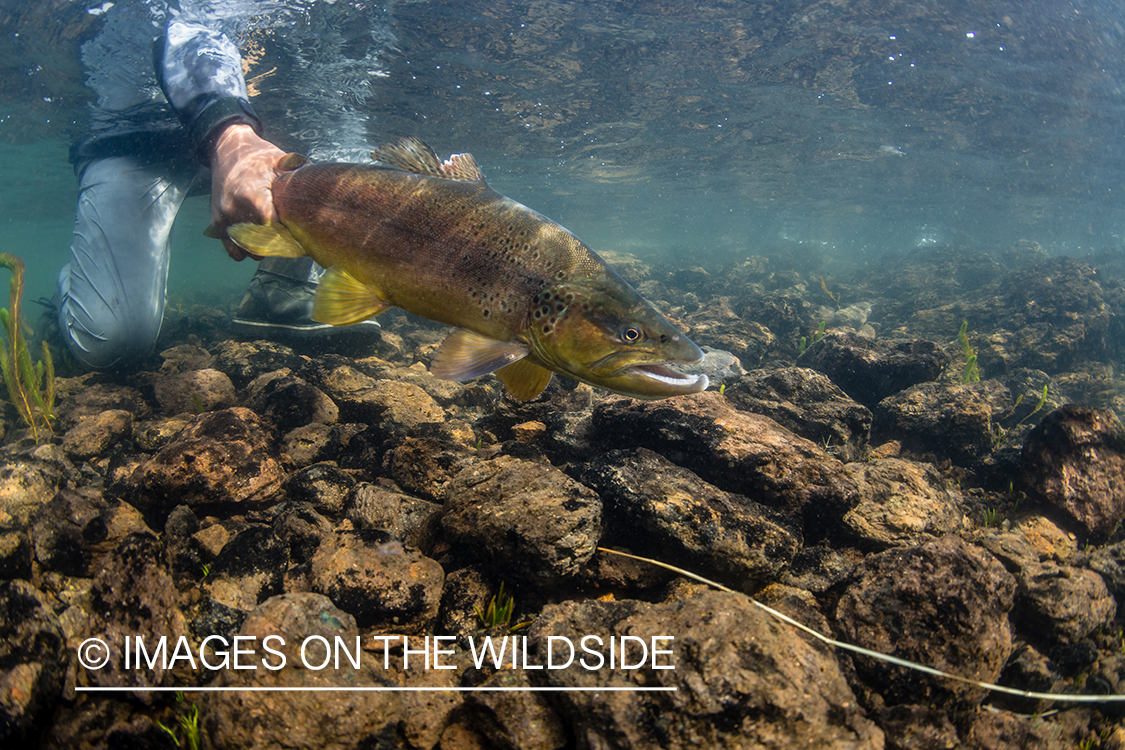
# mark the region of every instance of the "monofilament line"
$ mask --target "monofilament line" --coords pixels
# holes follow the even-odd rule
[[[468,687],[433,687],[411,686],[407,687],[363,686],[340,687],[326,686],[256,686],[240,687],[236,686],[172,687],[126,687],[75,687],[76,692],[178,692],[187,694],[201,692],[467,692],[676,692],[678,687],[568,687],[546,686],[510,687],[490,686]]]
[[[1037,692],[1017,689],[976,680],[947,672],[908,660],[875,651],[831,638],[746,595],[691,572],[660,561],[606,548],[598,547],[600,551],[648,563],[674,572],[725,592],[744,596],[753,604],[779,620],[808,634],[828,645],[912,670],[1010,695],[1039,700],[1062,701],[1076,703],[1096,703],[1125,702],[1125,695],[1079,695]]]

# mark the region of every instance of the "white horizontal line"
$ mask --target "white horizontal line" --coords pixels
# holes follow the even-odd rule
[[[194,687],[185,686],[183,687],[75,687],[75,692],[181,692],[185,693],[208,692],[673,692],[678,691],[678,687],[387,687],[367,686],[345,687],[302,687],[268,686],[250,687],[220,686]]]

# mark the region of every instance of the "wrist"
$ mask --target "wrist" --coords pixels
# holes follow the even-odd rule
[[[197,157],[206,165],[210,166],[219,138],[228,130],[236,126],[241,126],[251,130],[256,136],[261,130],[261,123],[248,102],[236,97],[225,97],[215,100],[204,106],[195,116],[189,127],[191,137]]]

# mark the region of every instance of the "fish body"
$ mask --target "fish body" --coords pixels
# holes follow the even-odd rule
[[[708,386],[707,376],[680,374],[673,365],[700,361],[703,353],[577,237],[555,221],[489,188],[471,155],[458,154],[443,162],[420,140],[406,139],[375,151],[376,164],[303,164],[278,176],[272,184],[273,201],[281,222],[267,225],[241,224],[228,228],[231,238],[250,252],[261,255],[309,256],[326,269],[314,302],[313,318],[342,326],[374,316],[393,306],[459,328],[440,346],[430,369],[439,377],[460,381],[495,371],[516,398],[532,398],[544,389],[553,371],[618,393],[643,398],[658,398],[700,391]]]

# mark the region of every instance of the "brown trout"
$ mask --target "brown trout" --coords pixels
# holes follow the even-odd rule
[[[278,176],[271,186],[279,224],[237,224],[227,230],[233,240],[248,251],[262,256],[311,257],[326,270],[314,298],[313,319],[342,326],[373,317],[393,306],[457,328],[438,348],[430,370],[436,377],[459,381],[494,372],[517,400],[532,399],[547,386],[553,372],[624,395],[652,399],[704,391],[708,376],[678,372],[673,365],[699,362],[703,352],[572,233],[550,219],[491,189],[470,154],[456,154],[443,162],[419,139],[404,139],[374,151],[372,165],[335,163],[311,164],[294,155],[283,166],[296,167]]]

